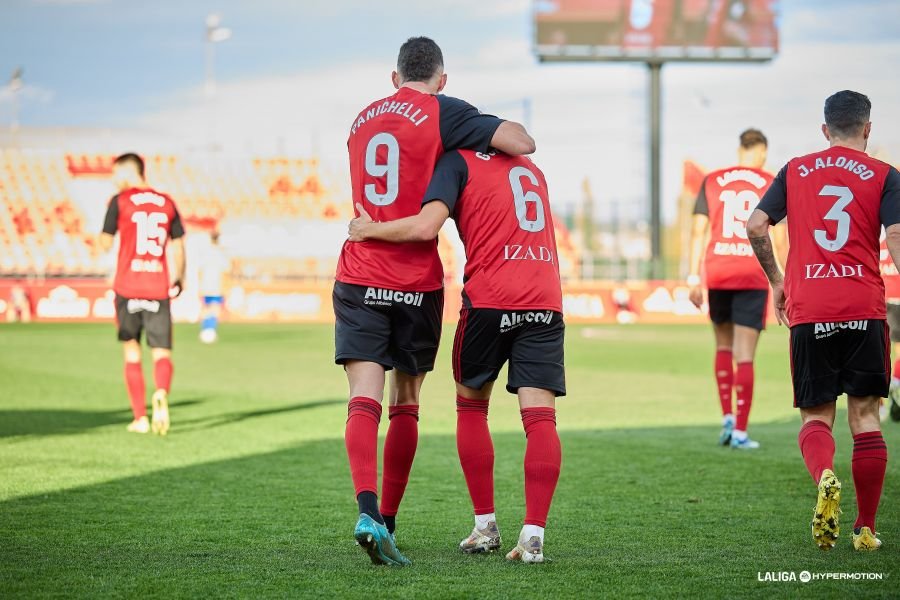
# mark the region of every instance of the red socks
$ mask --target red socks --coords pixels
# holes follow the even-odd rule
[[[547,517],[552,499],[559,477],[561,465],[561,447],[556,428],[555,409],[551,408],[535,407],[520,410],[527,439],[527,443],[524,461],[526,510],[525,524],[545,527]]]
[[[852,459],[852,471],[858,506],[858,516],[854,528],[866,526],[875,531],[875,518],[882,491],[887,461],[887,449],[880,430],[855,435]],[[801,429],[799,435],[799,444],[808,469],[817,485],[823,470],[833,468],[833,461],[835,446],[830,427],[822,421],[814,420],[805,424]]]
[[[484,400],[470,400],[457,395],[457,449],[467,485],[476,515],[494,513],[494,484],[493,480],[494,450],[487,420],[489,402]]]
[[[721,407],[723,415],[733,414],[732,403],[732,388],[734,377],[733,355],[731,350],[727,349],[717,349],[715,357],[715,374],[720,400]]]
[[[383,451],[384,462],[382,480],[382,492],[380,512],[384,516],[396,516],[407,484],[417,447],[419,404],[414,405],[397,405],[389,407],[389,425]]]
[[[892,378],[895,379],[900,379],[900,358],[899,358],[894,362],[893,367],[893,371]]]
[[[853,528],[868,527],[875,533],[875,524],[876,514],[882,491],[887,461],[887,450],[885,442],[880,431],[873,431],[858,434],[854,436],[854,445],[852,457],[852,473],[857,497],[858,517]]]
[[[754,365],[752,361],[747,362],[742,362],[737,364],[734,385],[736,401],[736,417],[735,430],[747,432],[748,421],[752,403],[754,382]]]
[[[824,469],[833,469],[833,461],[835,450],[835,444],[831,429],[827,424],[819,420],[811,420],[801,427],[798,437],[799,446],[806,465],[817,486]]]
[[[377,495],[377,459],[378,429],[382,412],[381,404],[373,399],[365,397],[355,397],[350,400],[348,407],[348,417],[345,429],[345,443],[350,465],[351,474],[357,496],[362,492],[370,492]]]
[[[154,361],[154,376],[156,388],[164,390],[168,393],[170,390],[173,373],[173,366],[171,360],[167,357]]]
[[[134,419],[138,419],[146,415],[146,406],[145,385],[141,362],[134,363],[125,362],[125,378],[132,410],[134,415]]]

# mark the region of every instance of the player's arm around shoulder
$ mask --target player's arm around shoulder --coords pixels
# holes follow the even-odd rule
[[[374,222],[361,204],[357,203],[356,208],[359,216],[349,224],[349,239],[353,242],[360,242],[368,240],[377,240],[397,243],[427,241],[435,239],[444,222],[453,212],[457,201],[467,185],[468,179],[468,166],[458,150],[447,153],[439,160],[423,199],[423,207],[417,215],[382,223]]]
[[[449,216],[449,208],[441,202],[428,202],[417,215],[387,222],[374,222],[361,204],[356,205],[359,216],[350,222],[348,233],[350,242],[363,242],[369,240],[378,240],[398,243],[428,241],[436,238],[443,224]]]
[[[536,145],[535,141],[528,133],[524,126],[516,122],[510,121],[504,121],[499,126],[492,137],[491,142],[492,147],[511,155],[527,155],[536,152]]]
[[[523,125],[515,122],[503,120],[493,115],[483,114],[475,107],[461,99],[440,95],[438,99],[441,112],[441,136],[445,150],[468,149],[486,153],[491,146],[510,155],[523,155],[535,152],[536,144]]]

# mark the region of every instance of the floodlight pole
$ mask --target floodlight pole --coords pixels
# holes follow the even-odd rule
[[[23,86],[23,82],[22,78],[23,70],[20,66],[13,73],[8,85],[11,97],[11,113],[10,132],[13,137],[17,134],[20,126],[19,117],[19,93]]]
[[[650,91],[649,98],[650,124],[649,128],[650,146],[649,166],[650,170],[650,219],[651,253],[650,278],[658,280],[664,278],[665,272],[662,251],[661,186],[661,77],[662,61],[647,61],[650,78]]]

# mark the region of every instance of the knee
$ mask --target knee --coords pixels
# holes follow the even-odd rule
[[[154,348],[152,351],[152,356],[154,361],[158,361],[163,359],[167,359],[171,357],[171,351],[167,349],[158,348]]]
[[[129,342],[125,342],[123,347],[124,353],[124,359],[126,363],[141,363],[141,350],[140,345],[132,341]]]
[[[400,406],[417,405],[419,404],[419,397],[418,390],[400,390],[397,394],[392,403],[394,405]]]

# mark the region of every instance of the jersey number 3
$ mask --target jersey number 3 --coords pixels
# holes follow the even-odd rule
[[[835,252],[841,249],[847,243],[850,233],[851,217],[845,210],[854,198],[850,188],[843,186],[826,185],[819,191],[819,196],[826,196],[837,197],[837,201],[832,206],[830,210],[824,216],[825,220],[836,221],[837,225],[834,239],[829,239],[827,230],[817,228],[814,233],[815,240],[819,246],[828,251]]]
[[[386,177],[385,192],[381,193],[377,191],[376,184],[368,182],[364,187],[365,198],[372,204],[378,206],[386,206],[391,204],[396,200],[399,190],[399,161],[400,151],[397,139],[389,133],[382,132],[373,136],[367,145],[365,157],[365,168],[368,175],[374,178]],[[382,163],[378,162],[378,151],[381,146],[386,147],[386,160]]]
[[[533,189],[525,192],[523,188],[522,177],[526,178],[535,186],[539,185],[538,179],[533,172],[522,166],[516,166],[509,171],[509,180],[513,194],[516,215],[520,229],[530,232],[541,232],[545,227],[545,214],[541,197]],[[528,219],[528,203],[534,203],[535,207],[534,219]]]

